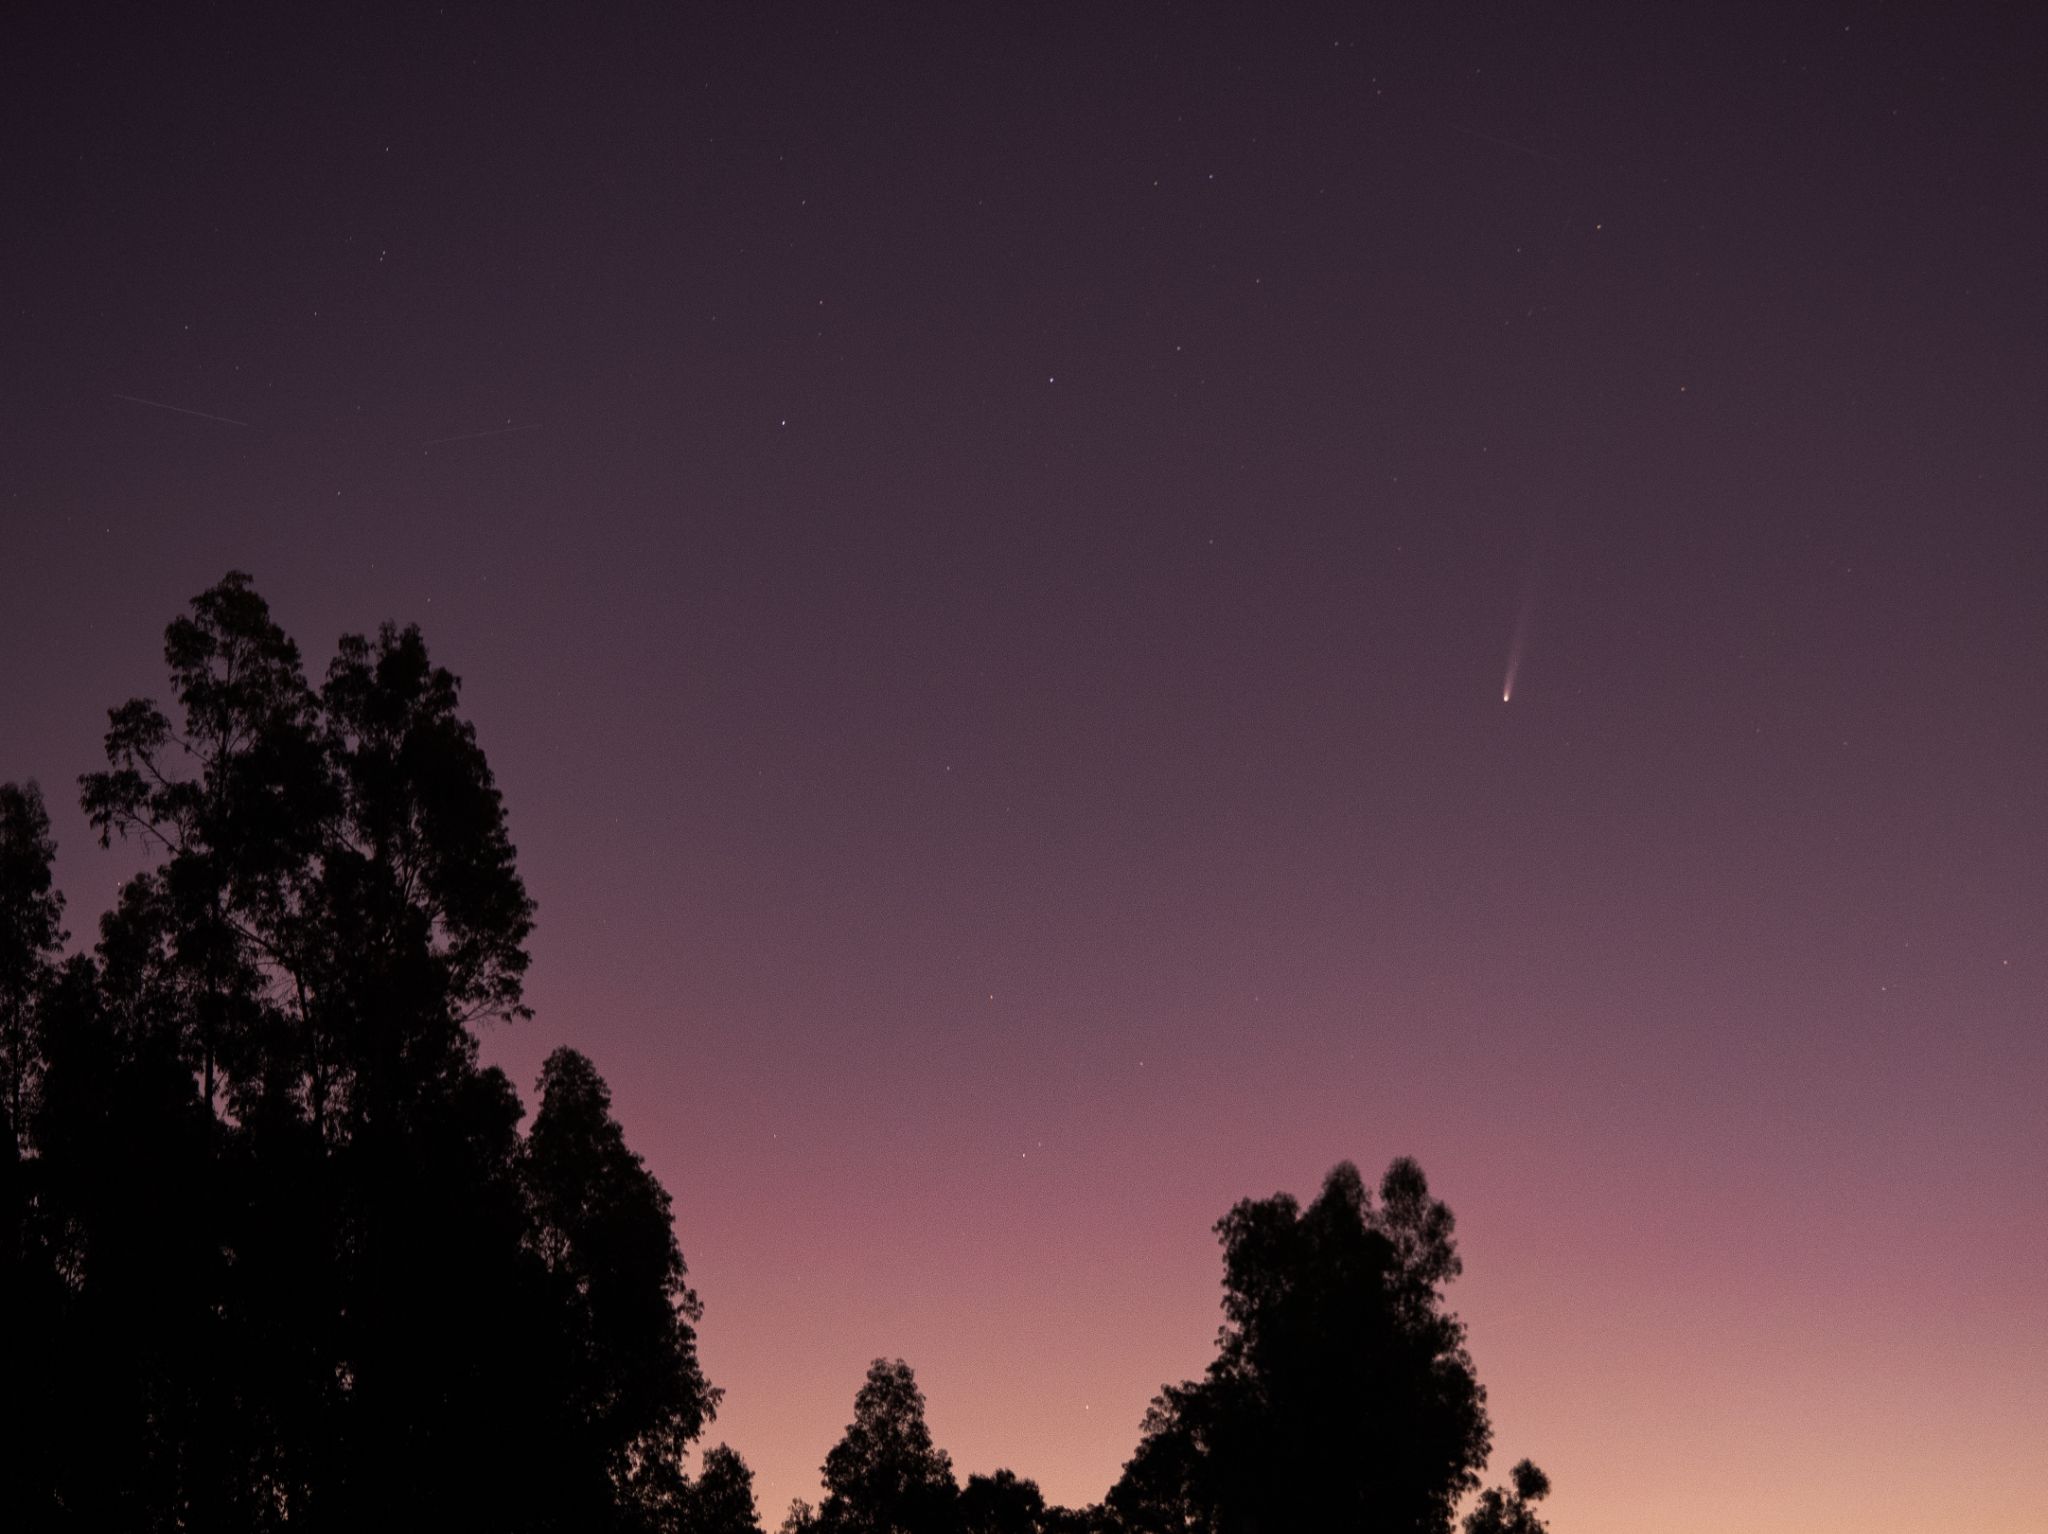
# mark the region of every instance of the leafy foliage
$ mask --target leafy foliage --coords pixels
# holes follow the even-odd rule
[[[1547,1496],[1550,1490],[1549,1478],[1529,1460],[1525,1459],[1513,1466],[1508,1487],[1492,1487],[1482,1492],[1463,1522],[1464,1534],[1546,1534],[1547,1526],[1535,1512],[1533,1504]]]
[[[533,908],[517,873],[502,803],[450,673],[433,665],[416,628],[346,637],[319,690],[246,575],[231,572],[166,631],[173,711],[137,699],[110,711],[106,769],[83,778],[83,804],[103,843],[128,838],[154,855],[102,921],[97,949],[58,967],[47,824],[32,790],[0,789],[0,1041],[23,1149],[7,1163],[8,1303],[34,1338],[17,1376],[46,1407],[11,1480],[32,1522],[57,1528],[354,1528],[392,1523],[507,1529],[677,1530],[713,1504],[680,1465],[718,1403],[695,1358],[697,1319],[665,1192],[626,1146],[598,1072],[569,1050],[546,1062],[532,1134],[511,1081],[478,1061],[475,1023],[519,1016]],[[751,1495],[736,1456],[708,1463],[723,1508]]]
[[[961,1493],[959,1506],[961,1534],[1040,1534],[1048,1509],[1038,1484],[1004,1468],[989,1476],[971,1475]]]
[[[719,1400],[698,1369],[693,1324],[702,1314],[674,1234],[669,1197],[628,1146],[610,1108],[609,1091],[585,1056],[558,1048],[543,1066],[539,1084],[540,1106],[523,1150],[522,1170],[532,1217],[526,1238],[546,1269],[568,1359],[568,1397],[579,1433],[611,1453],[610,1476],[627,1500],[658,1507],[673,1495],[664,1485]],[[714,1461],[714,1486],[735,1480],[735,1455]]]
[[[824,1465],[825,1499],[818,1511],[818,1527],[826,1534],[946,1534],[954,1527],[959,1492],[948,1454],[934,1446],[925,1418],[925,1399],[909,1366],[900,1360],[876,1359],[855,1399],[855,1418],[838,1444],[829,1452]]]
[[[1354,1166],[1339,1164],[1306,1211],[1287,1195],[1240,1203],[1216,1226],[1225,1250],[1225,1318],[1217,1358],[1201,1380],[1168,1387],[1152,1402],[1139,1448],[1107,1501],[1111,1513],[1129,1530],[1259,1534],[1309,1528],[1368,1528],[1406,1534],[1448,1531],[1457,1501],[1473,1488],[1490,1445],[1490,1427],[1459,1321],[1442,1307],[1441,1288],[1460,1271],[1448,1208],[1431,1198],[1419,1166],[1398,1159],[1382,1178],[1377,1208]]]
[[[65,937],[62,925],[63,898],[53,887],[52,866],[55,854],[49,820],[36,783],[0,785],[0,1156],[15,1157],[37,1073],[37,1016],[54,974],[56,955]]]
[[[691,1495],[686,1526],[688,1534],[761,1534],[751,1472],[737,1452],[722,1444],[707,1451]]]

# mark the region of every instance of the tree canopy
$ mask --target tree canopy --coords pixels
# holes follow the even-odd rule
[[[1047,1511],[1046,1501],[1036,1483],[1004,1468],[990,1475],[971,1475],[961,1493],[959,1508],[961,1534],[1040,1534]]]
[[[62,928],[63,897],[53,886],[51,867],[55,854],[48,817],[38,786],[32,781],[24,785],[0,784],[0,1154],[11,1158],[17,1153],[38,1066],[34,1047],[38,1011],[54,971],[56,956],[66,935]]]
[[[1193,1530],[1214,1534],[1277,1534],[1300,1529],[1368,1529],[1396,1534],[1439,1534],[1450,1529],[1457,1501],[1475,1487],[1490,1446],[1490,1424],[1459,1320],[1443,1306],[1442,1289],[1460,1270],[1449,1209],[1431,1197],[1420,1167],[1402,1158],[1385,1172],[1377,1206],[1354,1166],[1340,1163],[1305,1211],[1289,1195],[1241,1202],[1216,1225],[1225,1256],[1225,1315],[1216,1358],[1202,1379],[1166,1387],[1147,1411],[1141,1443],[1107,1501],[1121,1527],[1146,1534]]]
[[[166,630],[171,708],[140,698],[110,710],[105,769],[82,779],[83,807],[103,842],[130,840],[149,858],[103,919],[94,949],[62,963],[48,821],[34,787],[0,786],[0,1111],[7,1115],[5,1299],[20,1338],[15,1380],[47,1409],[14,1447],[8,1502],[49,1528],[355,1528],[392,1522],[517,1529],[677,1529],[715,1504],[728,1528],[746,1477],[735,1455],[706,1462],[716,1494],[697,1498],[680,1465],[718,1403],[696,1360],[697,1300],[688,1286],[666,1193],[626,1145],[595,1067],[569,1049],[547,1059],[531,1133],[513,1083],[478,1059],[476,1023],[527,1015],[521,991],[534,908],[518,875],[501,799],[449,672],[433,664],[417,628],[345,637],[317,689],[247,576],[231,572]]]
[[[901,1360],[876,1359],[855,1399],[855,1416],[841,1440],[828,1454],[822,1471],[826,1495],[818,1511],[818,1528],[825,1534],[950,1534],[956,1519],[959,1490],[948,1454],[934,1446],[925,1418],[925,1398],[909,1366]]]
[[[1464,1534],[1547,1534],[1547,1526],[1535,1511],[1534,1504],[1548,1495],[1550,1488],[1549,1478],[1529,1460],[1525,1459],[1513,1466],[1507,1487],[1490,1487],[1482,1492],[1463,1522]]]
[[[723,1443],[707,1451],[694,1487],[689,1494],[684,1528],[687,1534],[761,1534],[752,1473],[738,1453]]]

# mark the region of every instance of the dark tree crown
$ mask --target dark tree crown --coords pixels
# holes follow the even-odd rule
[[[18,1448],[30,1478],[8,1494],[36,1528],[350,1529],[391,1525],[628,1531],[753,1529],[750,1481],[736,1455],[715,1452],[694,1484],[682,1458],[718,1405],[695,1356],[700,1303],[688,1286],[667,1193],[627,1146],[596,1068],[566,1049],[547,1060],[530,1133],[513,1083],[478,1060],[476,1022],[526,1015],[522,991],[533,908],[517,871],[502,802],[451,673],[433,664],[415,627],[345,637],[318,690],[247,575],[233,571],[167,629],[170,710],[136,699],[110,711],[105,768],[82,779],[83,807],[103,843],[125,837],[153,855],[102,921],[96,950],[60,966],[47,820],[32,790],[0,788],[0,1100],[23,1145],[0,1177],[0,1297],[29,1340],[12,1361],[21,1390],[45,1407]]]

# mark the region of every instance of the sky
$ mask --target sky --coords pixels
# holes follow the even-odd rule
[[[2048,387],[2045,11],[2026,7],[1432,5],[805,6],[40,7],[0,65],[0,775],[49,790],[74,933],[88,935],[127,864],[94,846],[74,798],[115,702],[162,690],[162,626],[229,568],[248,570],[317,673],[341,633],[415,621],[463,686],[539,910],[527,1021],[490,1031],[484,1049],[526,1086],[557,1043],[593,1057],[632,1142],[672,1193],[726,1440],[752,1465],[767,1525],[816,1481],[871,1358],[907,1358],[961,1474],[1008,1466],[1076,1505],[1113,1482],[1153,1391],[1206,1365],[1221,1313],[1214,1221],[1234,1203],[1413,1154],[1457,1215],[1467,1273],[1451,1289],[1496,1421],[1495,1473],[1527,1454],[1550,1472],[1558,1533],[2040,1534],[2048,1454],[2048,711]]]

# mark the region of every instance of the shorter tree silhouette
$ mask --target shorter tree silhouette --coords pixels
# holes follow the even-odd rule
[[[1040,1534],[1048,1507],[1036,1482],[1018,1477],[1014,1472],[1003,1468],[992,1475],[971,1475],[960,1495],[961,1534]]]
[[[948,1454],[934,1446],[925,1418],[925,1399],[908,1365],[901,1360],[876,1359],[855,1399],[855,1416],[841,1441],[829,1452],[822,1470],[826,1496],[818,1510],[816,1527],[825,1534],[953,1534],[957,1527],[959,1491]]]
[[[1202,1379],[1165,1388],[1147,1411],[1142,1441],[1108,1499],[1109,1512],[1131,1534],[1285,1534],[1314,1529],[1369,1529],[1396,1534],[1448,1534],[1457,1501],[1475,1486],[1491,1442],[1483,1394],[1465,1349],[1463,1324],[1442,1305],[1442,1287],[1460,1271],[1450,1210],[1431,1197],[1420,1166],[1401,1158],[1382,1178],[1377,1206],[1352,1164],[1339,1164],[1307,1210],[1286,1194],[1239,1203],[1216,1227],[1225,1252],[1225,1318],[1217,1357]]]
[[[1482,1493],[1462,1524],[1466,1534],[1547,1534],[1547,1528],[1532,1505],[1547,1496],[1551,1488],[1548,1477],[1528,1459],[1523,1459],[1513,1467],[1508,1488],[1489,1488]]]
[[[751,1471],[737,1452],[723,1444],[706,1451],[700,1470],[688,1496],[681,1534],[761,1534]]]

